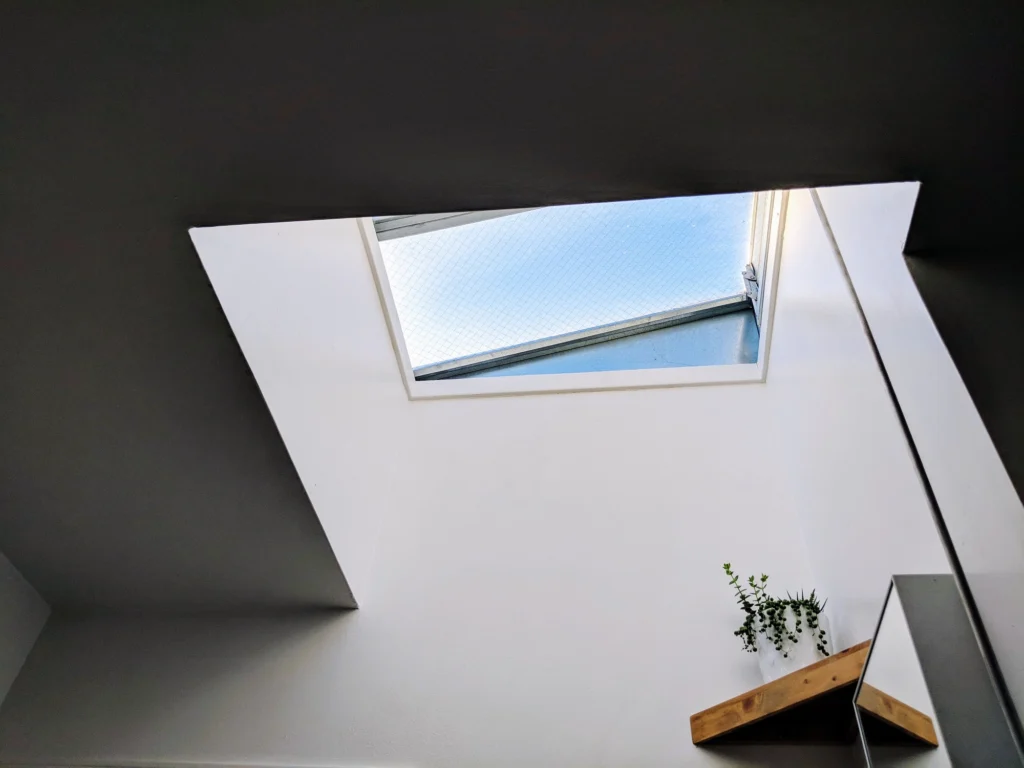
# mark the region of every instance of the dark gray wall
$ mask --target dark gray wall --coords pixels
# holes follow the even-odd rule
[[[911,274],[1000,454],[1019,495],[1024,491],[1024,318],[1024,303],[1013,263],[1020,261],[1020,247],[1012,247],[991,251],[942,252],[907,259]]]
[[[4,3],[0,8],[0,265],[0,542],[13,562],[56,606],[132,607],[156,598],[170,606],[333,602],[345,588],[322,531],[186,235],[188,226],[378,213],[418,212],[900,179],[925,182],[910,241],[914,250],[1015,240],[1023,161],[1019,142],[1024,71],[1024,8],[1018,3],[770,2],[528,5],[278,2],[211,2],[199,3]]]
[[[49,617],[50,608],[12,565],[2,552],[0,552],[0,707],[3,702],[11,685],[17,676],[23,664]]]

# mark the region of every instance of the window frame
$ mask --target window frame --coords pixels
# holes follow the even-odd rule
[[[757,363],[568,373],[418,380],[411,364],[383,259],[373,217],[362,217],[358,222],[366,253],[407,395],[412,400],[636,389],[733,383],[763,383],[767,373],[788,191],[756,192],[751,225],[751,254],[748,267],[753,276],[747,283],[760,333]],[[377,223],[402,221],[415,230],[409,234],[521,212],[526,209],[380,218]]]
[[[414,235],[525,212],[536,209],[532,208],[519,208],[517,209],[503,209],[469,212],[460,212],[429,214],[401,215],[373,217],[374,229],[378,242]]]

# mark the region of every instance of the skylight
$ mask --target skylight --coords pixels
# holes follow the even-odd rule
[[[566,371],[627,369],[729,362],[756,362],[759,229],[767,218],[765,192],[461,213],[375,217],[373,223],[382,262],[415,379]],[[659,332],[657,349],[639,350],[624,338]],[[709,357],[706,348],[711,337],[734,349]],[[570,356],[569,349],[615,342],[605,350]],[[521,365],[522,361],[552,356],[541,368]],[[669,347],[681,344],[704,350],[695,356]],[[684,335],[662,331],[686,323],[694,324]],[[744,316],[712,323],[707,318],[742,312]],[[707,326],[707,339],[694,334]]]

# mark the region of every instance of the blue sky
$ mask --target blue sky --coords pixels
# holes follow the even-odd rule
[[[416,367],[744,292],[741,272],[748,259],[753,193],[735,194],[551,207],[381,242],[382,254],[412,364]]]

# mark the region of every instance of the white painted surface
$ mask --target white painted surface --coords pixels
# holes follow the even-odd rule
[[[878,187],[844,187],[819,190],[823,207],[845,259],[922,458],[959,557],[1018,711],[1024,711],[1024,547],[1024,509],[966,388],[935,327],[901,256],[918,185],[909,184]]]
[[[20,671],[24,662],[48,618],[50,611],[49,606],[0,551],[0,707],[4,701],[10,687]]]
[[[790,195],[775,331],[777,337],[766,386],[772,397],[773,430],[779,441],[779,471],[785,479],[790,502],[799,515],[817,586],[829,599],[828,612],[839,649],[872,638],[892,573],[947,573],[949,569],[897,419],[839,267],[808,191],[800,190]]]
[[[355,221],[328,221],[214,229],[195,233],[204,264],[362,608],[338,619],[59,622],[46,632],[0,719],[0,762],[214,761],[281,764],[461,766],[674,766],[842,764],[844,750],[698,750],[689,741],[688,716],[761,682],[756,661],[731,634],[740,621],[720,565],[727,560],[741,572],[766,571],[778,591],[829,585],[842,592],[836,604],[877,616],[889,572],[914,570],[922,540],[911,512],[923,509],[895,421],[805,191],[789,221],[797,233],[783,257],[768,383],[558,395],[411,401],[406,396]],[[834,519],[813,532],[847,535],[808,559],[800,522]],[[876,508],[910,521],[880,539],[876,519],[856,520]],[[878,556],[878,583],[856,566]]]
[[[871,751],[879,768],[886,766],[899,766],[903,768],[948,768],[951,764],[943,735],[931,700],[898,593],[894,589],[889,598],[872,650],[864,681],[881,691],[916,709],[931,718],[939,743],[938,749],[898,748],[873,745]]]

